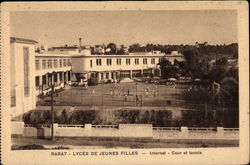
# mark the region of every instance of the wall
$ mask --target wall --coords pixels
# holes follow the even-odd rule
[[[72,60],[72,69],[73,73],[82,73],[86,71],[108,71],[127,70],[139,70],[153,68],[158,68],[157,64],[159,63],[159,58],[163,58],[163,55],[148,57],[150,56],[145,56],[119,55],[92,55],[90,56],[73,57]],[[112,59],[112,65],[107,65],[107,59]],[[97,65],[96,63],[96,59],[101,59],[101,65]],[[135,59],[136,59],[139,58],[139,64],[135,66]],[[117,59],[121,59],[121,65],[117,65]],[[126,59],[130,59],[130,65],[126,65]],[[143,64],[143,59],[146,58],[147,60],[147,64]],[[151,63],[151,59],[154,58],[156,63],[152,64]],[[92,68],[90,65],[90,60],[92,60]]]
[[[71,70],[71,66],[64,66],[60,67],[59,64],[59,59],[62,59],[62,65],[63,63],[63,59],[66,59],[68,63],[68,59],[71,59],[71,56],[67,55],[62,55],[58,56],[57,54],[37,54],[36,52],[35,56],[35,60],[39,60],[40,68],[40,69],[35,71],[36,76],[39,76],[44,75],[49,72],[49,73],[56,72],[64,72],[69,71]],[[52,59],[52,64],[52,68],[48,68],[48,65],[46,68],[42,68],[42,61],[43,59],[46,60],[46,65],[48,61],[48,59]],[[54,61],[53,60],[56,59],[57,59],[57,66],[55,69],[54,65]]]
[[[86,70],[86,66],[83,65],[83,58],[81,57],[72,57],[72,72],[75,73],[81,73]],[[89,66],[89,63],[88,64]]]
[[[24,123],[25,122],[19,121],[12,121],[11,123],[11,127],[12,135],[23,135]]]
[[[123,138],[140,138],[163,139],[212,139],[239,140],[239,130],[233,130],[229,131],[221,127],[219,127],[214,131],[208,128],[208,130],[194,130],[190,130],[186,127],[176,128],[171,130],[171,127],[158,127],[161,128],[165,128],[168,130],[162,130],[153,128],[151,124],[119,124],[118,128],[111,126],[112,127],[99,125],[100,126],[96,127],[90,124],[80,125],[62,125],[54,124],[54,136],[57,137],[114,137]],[[19,134],[21,133],[18,129],[23,130],[23,136],[28,137],[35,137],[39,135],[39,137],[50,137],[50,128],[45,127],[37,128],[29,126],[26,126],[21,129],[20,123],[15,123],[16,128],[12,128],[12,134]],[[43,135],[40,134],[43,133]]]
[[[36,104],[35,89],[35,65],[34,60],[35,62],[34,51],[34,46],[33,44],[29,44],[12,42],[11,45],[11,55],[15,60],[10,61],[15,64],[14,65],[14,70],[13,72],[15,73],[14,82],[16,83],[11,85],[14,86],[16,90],[16,106],[11,108],[13,109],[12,113],[12,117],[14,117],[22,114],[30,110],[35,108]],[[29,86],[30,90],[29,92],[29,96],[24,96],[24,78],[23,51],[23,47],[28,47],[29,49]]]

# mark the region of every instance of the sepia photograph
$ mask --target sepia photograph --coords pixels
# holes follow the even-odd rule
[[[8,109],[10,124],[10,150],[23,152],[30,151],[50,151],[48,156],[80,156],[89,155],[110,156],[139,155],[149,156],[202,155],[202,151],[197,149],[240,148],[240,111],[242,111],[240,103],[240,91],[239,60],[241,56],[239,49],[239,10],[234,9],[168,10],[157,9],[149,10],[139,8],[138,10],[35,10],[15,10],[9,12],[9,34],[8,39],[9,77],[9,103]],[[142,148],[150,152],[141,152]],[[97,152],[99,148],[103,152]]]

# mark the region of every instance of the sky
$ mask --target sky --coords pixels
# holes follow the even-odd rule
[[[78,40],[80,36],[82,39],[82,45],[86,45],[107,44],[112,42],[118,45],[124,44],[124,45],[128,46],[134,43],[138,43],[144,45],[148,43],[159,44],[193,44],[196,42],[203,42],[207,41],[210,44],[229,44],[237,41],[237,11],[231,10],[197,10],[195,11],[71,11],[27,12],[12,12],[10,15],[10,33],[11,37],[18,37],[36,40],[41,44],[49,47],[53,46],[74,45],[78,45]]]

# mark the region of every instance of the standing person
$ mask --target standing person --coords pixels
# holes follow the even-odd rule
[[[94,86],[92,89],[92,94],[96,93],[95,92]]]
[[[136,106],[139,106],[140,104],[140,99],[138,95],[136,95]]]
[[[128,97],[130,94],[130,90],[128,88],[127,93]]]
[[[127,102],[127,95],[125,95],[125,102]]]
[[[149,93],[147,89],[145,95],[146,93],[146,97],[148,97]]]

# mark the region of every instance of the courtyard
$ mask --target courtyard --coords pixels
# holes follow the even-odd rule
[[[57,106],[104,106],[113,107],[111,106],[120,107],[163,107],[167,106],[172,107],[178,107],[187,108],[192,105],[187,103],[181,96],[183,91],[187,90],[189,86],[187,85],[174,85],[166,86],[168,85],[150,83],[140,82],[124,82],[122,83],[99,84],[95,86],[88,86],[87,88],[82,86],[70,87],[59,92],[57,92],[56,97],[54,97],[55,102],[54,105]],[[38,101],[38,105],[45,105],[49,106],[51,97],[49,95],[44,97],[40,97]]]

